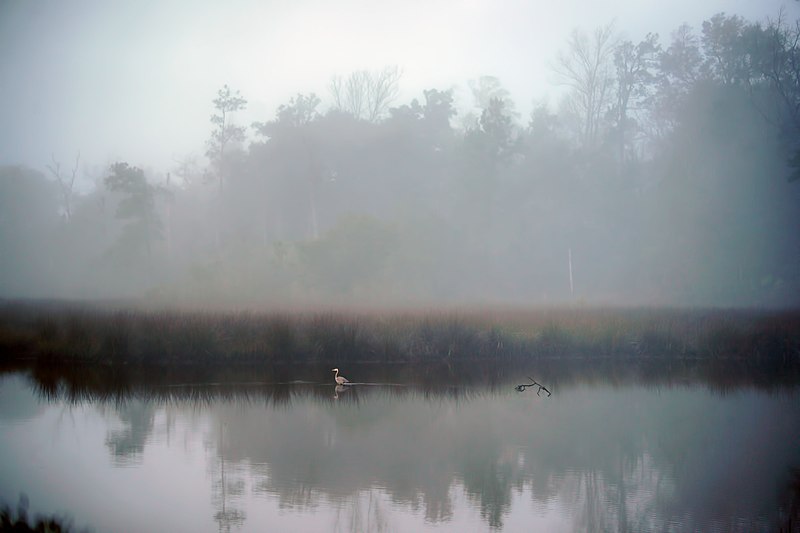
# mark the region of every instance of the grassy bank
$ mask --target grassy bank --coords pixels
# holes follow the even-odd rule
[[[189,365],[378,362],[449,362],[488,359],[575,357],[736,359],[783,365],[800,362],[800,311],[637,309],[515,309],[383,312],[222,312],[129,310],[62,304],[7,303],[0,306],[0,357],[6,360],[30,359],[46,363],[85,362],[112,365],[180,366]]]

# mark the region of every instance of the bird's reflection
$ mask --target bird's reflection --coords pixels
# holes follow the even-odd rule
[[[333,399],[339,399],[339,394],[342,393],[346,392],[349,388],[343,385],[336,385],[334,389],[334,392]]]

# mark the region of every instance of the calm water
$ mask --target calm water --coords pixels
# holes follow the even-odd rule
[[[800,394],[795,387],[767,388],[751,386],[712,387],[696,381],[661,383],[596,379],[548,383],[554,395],[536,395],[536,387],[517,393],[510,377],[430,389],[408,384],[365,384],[338,391],[330,384],[271,385],[259,382],[232,384],[163,383],[153,387],[71,391],[51,381],[45,384],[24,372],[0,375],[0,500],[14,506],[21,491],[29,495],[32,512],[67,513],[78,527],[90,526],[97,531],[639,531],[773,531],[799,496],[796,468],[800,466]]]

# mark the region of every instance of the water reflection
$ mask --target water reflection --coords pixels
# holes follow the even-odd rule
[[[219,531],[229,532],[241,526],[245,521],[246,513],[237,507],[245,490],[245,479],[247,473],[240,463],[228,464],[226,472],[226,465],[225,428],[223,423],[220,419],[218,436],[219,440],[215,461],[210,461],[212,482],[212,504],[216,510],[214,518],[219,527]]]
[[[721,387],[697,378],[698,372],[645,381],[629,369],[596,370],[582,374],[537,367],[520,375],[534,375],[553,392],[552,397],[514,390],[520,371],[506,368],[493,376],[470,375],[465,383],[451,378],[438,387],[423,378],[403,385],[339,387],[323,382],[288,383],[290,379],[265,372],[246,381],[240,376],[198,376],[179,382],[139,380],[136,376],[116,377],[116,390],[97,378],[88,385],[62,377],[43,381],[32,372],[24,389],[19,377],[3,378],[0,394],[18,396],[24,406],[44,399],[53,408],[88,407],[104,428],[104,445],[113,465],[135,466],[168,508],[209,509],[198,530],[239,531],[277,527],[347,531],[411,530],[436,525],[438,529],[485,528],[515,530],[637,531],[662,530],[756,531],[773,529],[797,511],[797,474],[791,470],[800,464],[800,410],[797,389],[790,384],[765,386],[761,381]],[[113,477],[106,463],[96,459],[85,466],[92,474],[80,487],[87,497],[111,486],[120,499],[137,499],[126,486],[104,481]],[[193,495],[190,479],[182,492],[180,479],[160,457],[177,455],[189,463],[198,459],[206,480],[205,495]],[[30,480],[5,468],[7,462],[25,460],[2,446],[0,471],[3,493],[26,490],[36,502]],[[65,438],[52,459],[54,466],[80,455]],[[52,427],[36,427],[18,438],[47,440]],[[380,370],[364,369],[364,383],[380,383]],[[93,517],[109,512],[85,502],[85,512]],[[159,481],[169,477],[175,482],[170,491],[158,489]],[[0,440],[15,437],[0,426]],[[79,431],[76,427],[58,427],[59,432]],[[197,459],[196,444],[201,442],[203,451]]]
[[[2,379],[2,387],[0,387],[0,423],[12,423],[27,420],[36,416],[42,412],[43,404],[36,396],[27,393],[30,387],[30,383],[20,375],[15,375],[9,374],[4,377],[0,373],[0,379]]]
[[[119,405],[116,409],[116,413],[122,425],[122,428],[110,429],[106,438],[105,443],[116,463],[122,465],[135,463],[141,460],[141,456],[144,450],[145,443],[153,429],[156,407],[153,403],[137,399]]]

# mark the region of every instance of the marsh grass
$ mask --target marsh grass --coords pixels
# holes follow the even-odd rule
[[[559,357],[604,358],[692,358],[715,360],[742,360],[784,365],[800,362],[800,311],[669,309],[589,309],[577,308],[402,311],[282,312],[228,312],[124,310],[88,306],[9,303],[0,306],[0,356],[4,359],[34,358],[41,363],[85,362],[108,365],[189,366],[244,364],[443,362]]]
[[[77,531],[74,527],[70,518],[62,516],[45,516],[37,515],[31,520],[28,515],[28,497],[24,493],[19,495],[19,501],[17,505],[16,513],[6,504],[0,507],[0,531],[16,532],[21,533],[29,532],[34,533],[66,533],[72,531]],[[85,529],[81,531],[89,531]]]

